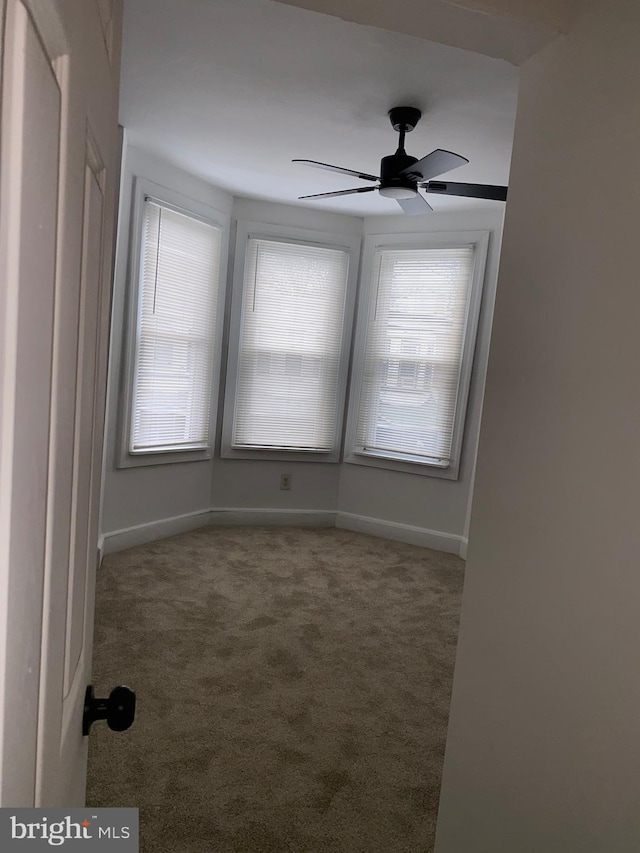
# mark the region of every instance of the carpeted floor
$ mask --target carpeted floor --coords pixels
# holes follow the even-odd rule
[[[127,733],[115,734],[101,722],[92,727],[87,804],[95,806],[140,806],[142,853],[426,853],[432,850],[446,732],[463,577],[463,561],[451,555],[337,529],[253,528],[207,528],[107,557],[99,574],[93,682],[102,696],[118,683],[129,683],[138,694],[137,721]]]

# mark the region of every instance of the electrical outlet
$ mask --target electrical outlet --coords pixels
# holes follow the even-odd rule
[[[280,482],[280,490],[290,490],[291,486],[292,478],[290,474],[282,474]]]

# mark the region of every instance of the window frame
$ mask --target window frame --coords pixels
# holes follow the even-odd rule
[[[247,220],[238,220],[234,253],[234,268],[229,329],[227,367],[220,454],[222,458],[340,463],[342,439],[346,405],[348,375],[360,256],[361,238],[353,235],[282,226]],[[249,239],[261,239],[334,249],[347,250],[349,260],[345,297],[344,319],[341,342],[337,393],[335,438],[333,447],[330,451],[304,450],[233,448],[232,442],[242,327],[242,315],[244,291],[244,278]]]
[[[120,399],[121,413],[116,468],[124,468],[211,460],[214,454],[222,356],[229,245],[230,217],[217,209],[137,175],[133,181],[131,222],[129,230],[129,253],[124,341],[124,352]],[[144,204],[147,199],[167,208],[220,229],[220,267],[217,300],[209,424],[209,440],[206,448],[148,450],[132,452],[130,446],[139,313],[141,306],[141,274],[144,213]]]
[[[475,352],[491,231],[477,231],[458,231],[368,235],[364,242],[349,392],[344,459],[345,463],[392,470],[451,480],[458,479]],[[366,452],[357,446],[357,428],[368,333],[376,303],[377,289],[373,280],[374,258],[377,250],[432,249],[453,248],[472,244],[475,248],[467,315],[463,335],[462,355],[456,402],[450,461],[446,467],[434,463],[414,461],[379,453]]]

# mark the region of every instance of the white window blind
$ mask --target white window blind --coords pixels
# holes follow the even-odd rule
[[[269,239],[248,238],[243,287],[243,302],[232,440],[233,448],[248,448],[329,452],[335,447],[340,364],[349,260],[348,250]]]
[[[474,264],[474,245],[455,247],[420,249],[378,249],[373,258],[374,299],[367,332],[356,431],[356,451],[370,455],[446,467],[450,462],[460,375]]]
[[[207,448],[209,443],[212,375],[220,267],[221,229],[146,198],[143,211],[142,252],[130,438],[130,451],[134,453]]]

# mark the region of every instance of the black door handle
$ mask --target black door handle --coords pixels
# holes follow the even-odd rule
[[[96,699],[93,685],[88,685],[85,695],[82,732],[84,736],[89,735],[91,724],[97,720],[105,719],[109,728],[114,731],[124,731],[132,725],[135,717],[136,695],[129,687],[123,686],[114,687],[108,699]]]

